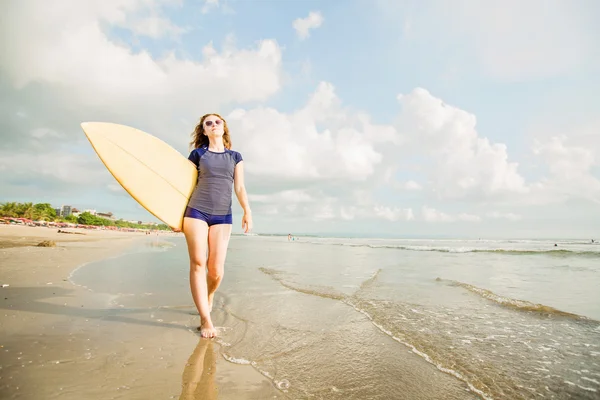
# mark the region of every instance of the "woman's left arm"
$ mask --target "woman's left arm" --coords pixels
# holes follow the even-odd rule
[[[244,215],[242,219],[242,228],[246,234],[252,230],[252,219],[250,207],[245,187],[244,178],[243,161],[241,161],[236,164],[234,171],[234,189],[238,200],[244,212]]]

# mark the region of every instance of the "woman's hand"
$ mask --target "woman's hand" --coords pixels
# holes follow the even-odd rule
[[[246,234],[247,233],[250,232],[252,228],[252,217],[250,213],[244,213],[242,220],[242,228]]]

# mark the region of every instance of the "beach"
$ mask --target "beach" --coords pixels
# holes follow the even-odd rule
[[[187,253],[182,234],[153,235],[93,232],[85,235],[58,234],[50,229],[2,226],[1,240],[32,245],[0,249],[1,263],[3,303],[0,394],[5,398],[46,398],[309,399],[471,399],[598,398],[600,389],[600,269],[600,247],[581,240],[429,240],[298,237],[289,242],[286,236],[233,235],[231,239],[223,282],[216,295],[212,319],[220,335],[215,340],[198,338],[198,316],[189,293]],[[56,240],[56,248],[34,247],[36,240]]]
[[[69,278],[72,272],[83,265],[93,267],[93,263],[100,260],[110,260],[120,255],[152,249],[169,234],[151,235],[106,231],[67,229],[72,234],[58,233],[57,229],[2,225],[0,229],[0,281],[2,294],[0,360],[2,371],[0,381],[0,397],[4,399],[101,399],[174,398],[191,399],[230,398],[251,399],[272,398],[277,391],[268,380],[248,366],[233,365],[218,358],[214,342],[200,339],[193,326],[197,318],[190,298],[189,307],[173,310],[160,310],[160,303],[139,309],[114,306],[112,294],[95,292],[72,283]],[[54,240],[57,247],[37,247],[38,242]]]

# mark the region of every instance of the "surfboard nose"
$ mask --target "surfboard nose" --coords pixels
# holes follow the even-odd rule
[[[91,141],[100,136],[106,136],[106,132],[104,132],[102,128],[110,124],[94,122],[86,121],[88,122],[82,122],[80,125],[86,137]]]
[[[93,131],[93,126],[94,124],[90,122],[84,122],[80,124],[80,125],[86,137],[91,141],[94,134]]]
[[[86,136],[90,139],[94,137],[107,135],[104,132],[110,127],[114,128],[115,124],[111,124],[102,122],[92,122],[88,121],[86,122],[82,122],[80,125]]]

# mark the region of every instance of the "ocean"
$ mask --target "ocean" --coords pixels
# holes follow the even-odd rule
[[[229,363],[250,365],[278,388],[282,398],[301,399],[440,399],[600,399],[600,245],[582,240],[432,240],[296,237],[290,242],[286,236],[235,235],[231,238],[223,282],[216,295],[213,320],[220,333],[216,340],[220,356]],[[165,311],[178,310],[181,322],[194,334],[198,321],[189,290],[187,251],[184,238],[152,238],[128,254],[78,268],[69,279],[95,292],[112,294],[112,306],[129,309],[142,308],[156,310],[154,318],[165,318]]]

